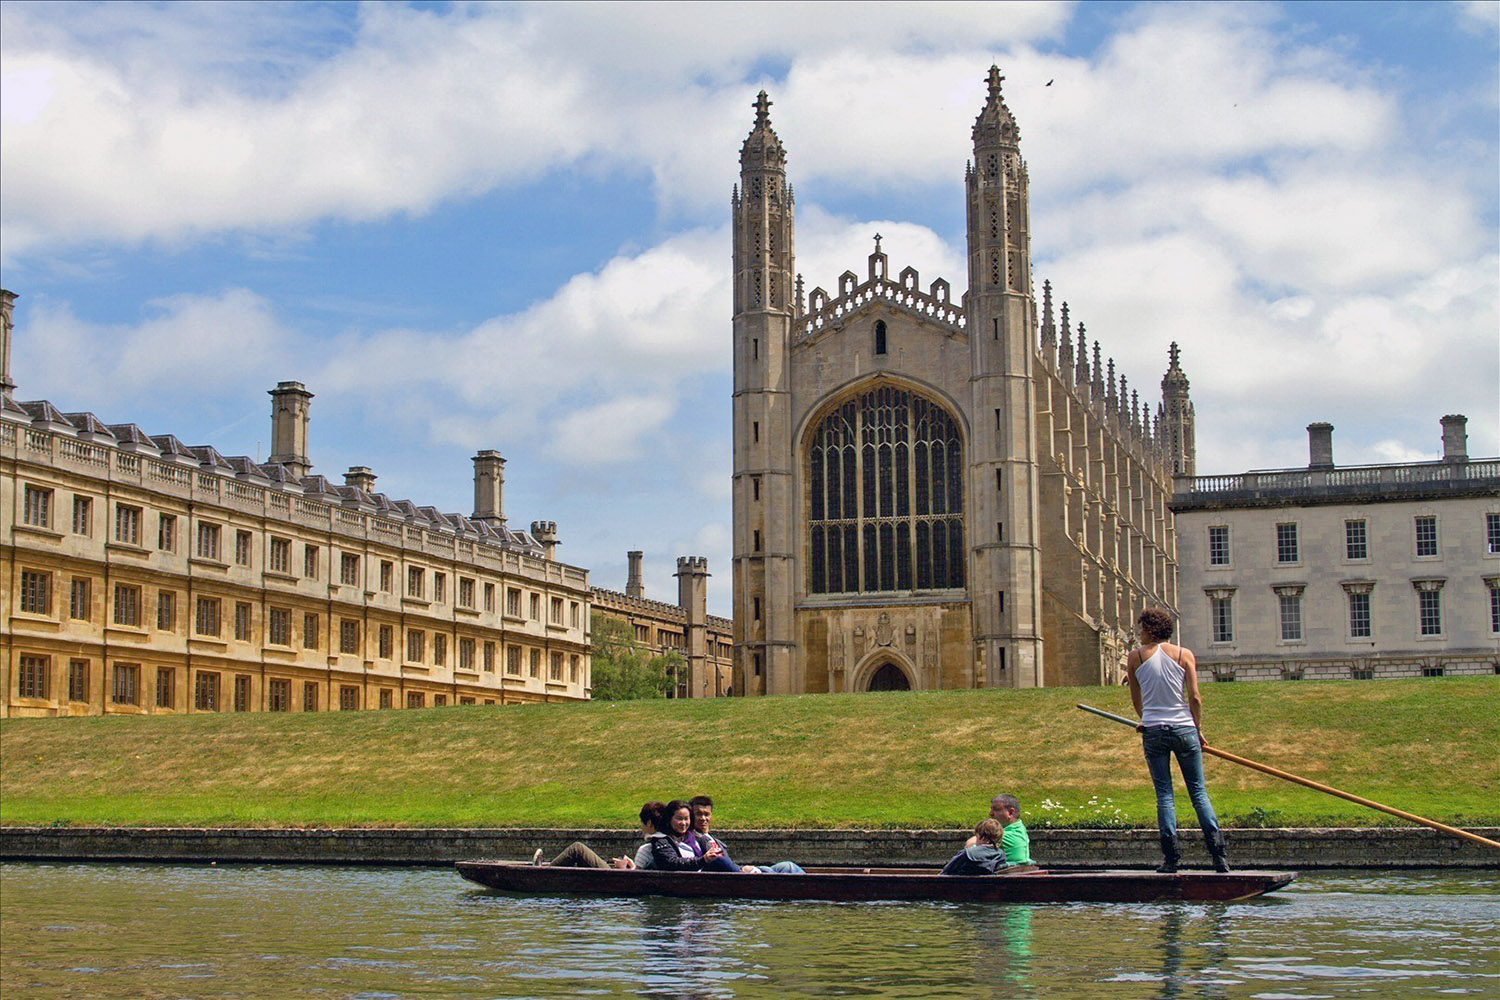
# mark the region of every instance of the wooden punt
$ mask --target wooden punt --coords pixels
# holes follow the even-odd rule
[[[856,868],[810,868],[805,875],[751,874],[600,869],[540,866],[519,862],[476,860],[455,863],[463,878],[495,890],[531,894],[586,894],[616,896],[660,895],[697,898],[773,900],[1002,902],[1227,902],[1253,898],[1283,887],[1295,879],[1296,872],[1244,871],[1231,872],[1183,871],[1173,874],[1123,870],[1069,871],[1026,867],[989,877],[941,876],[936,869]]]

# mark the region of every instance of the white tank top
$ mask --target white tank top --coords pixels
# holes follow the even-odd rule
[[[1183,686],[1184,669],[1165,653],[1162,646],[1158,645],[1154,653],[1136,668],[1135,675],[1141,692],[1142,704],[1141,724],[1148,726],[1171,725],[1193,727],[1194,722],[1185,698]]]

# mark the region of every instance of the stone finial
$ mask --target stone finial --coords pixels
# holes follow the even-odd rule
[[[996,65],[992,65],[986,78],[987,96],[985,106],[977,118],[972,130],[972,137],[976,147],[995,145],[1017,146],[1019,138],[1019,130],[1012,115],[1003,98],[1002,85],[1005,78]]]
[[[752,106],[756,112],[754,124],[742,147],[741,154],[741,171],[764,169],[783,170],[786,162],[785,150],[770,123],[769,109],[772,105],[765,90],[761,90]],[[747,196],[755,193],[747,190]]]
[[[773,103],[769,99],[767,91],[763,89],[758,93],[756,101],[752,105],[756,111],[755,128],[769,127],[769,109]]]
[[[1085,324],[1080,322],[1077,329],[1078,335],[1077,360],[1075,374],[1075,382],[1079,385],[1086,385],[1089,381],[1089,371]]]

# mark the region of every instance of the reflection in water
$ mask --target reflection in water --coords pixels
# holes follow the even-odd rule
[[[1230,905],[1041,905],[773,903],[652,899],[531,898],[478,892],[446,870],[236,866],[224,867],[12,864],[0,866],[0,988],[5,997],[256,997],[312,994],[358,998],[646,996],[651,998],[1085,996],[1136,998],[1391,996],[1423,992],[1500,997],[1500,875],[1310,875],[1276,898]]]

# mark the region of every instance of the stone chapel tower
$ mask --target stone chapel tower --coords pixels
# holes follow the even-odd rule
[[[1041,628],[1041,566],[1037,519],[1038,501],[1033,333],[1036,328],[1031,285],[1028,178],[1019,150],[1019,129],[1001,94],[1002,77],[997,67],[990,67],[987,101],[973,127],[974,159],[966,171],[969,290],[965,303],[972,365],[972,422],[971,462],[974,637],[986,686],[1036,687],[1043,683]]]
[[[741,179],[732,196],[734,293],[733,342],[733,612],[737,691],[776,694],[801,690],[795,672],[793,604],[793,453],[788,378],[788,365],[794,308],[794,212],[792,191],[786,180],[786,151],[770,124],[768,95],[762,90],[755,103],[756,121],[740,152]]]
[[[894,271],[878,232],[863,276],[850,269],[804,295],[793,257],[793,203],[783,146],[770,126],[767,95],[759,94],[733,197],[733,494],[734,690],[752,695],[1114,683],[1133,614],[1146,604],[1174,604],[1176,560],[1170,501],[1173,454],[1191,467],[1192,416],[1185,378],[1173,359],[1155,429],[1125,379],[1093,343],[1092,365],[1081,322],[1075,359],[1069,305],[1062,301],[1058,328],[1047,287],[1041,327],[1032,293],[1028,174],[998,68],[990,68],[986,100],[972,129],[973,157],[965,173],[969,286],[959,305],[942,276],[924,284],[914,266]]]

